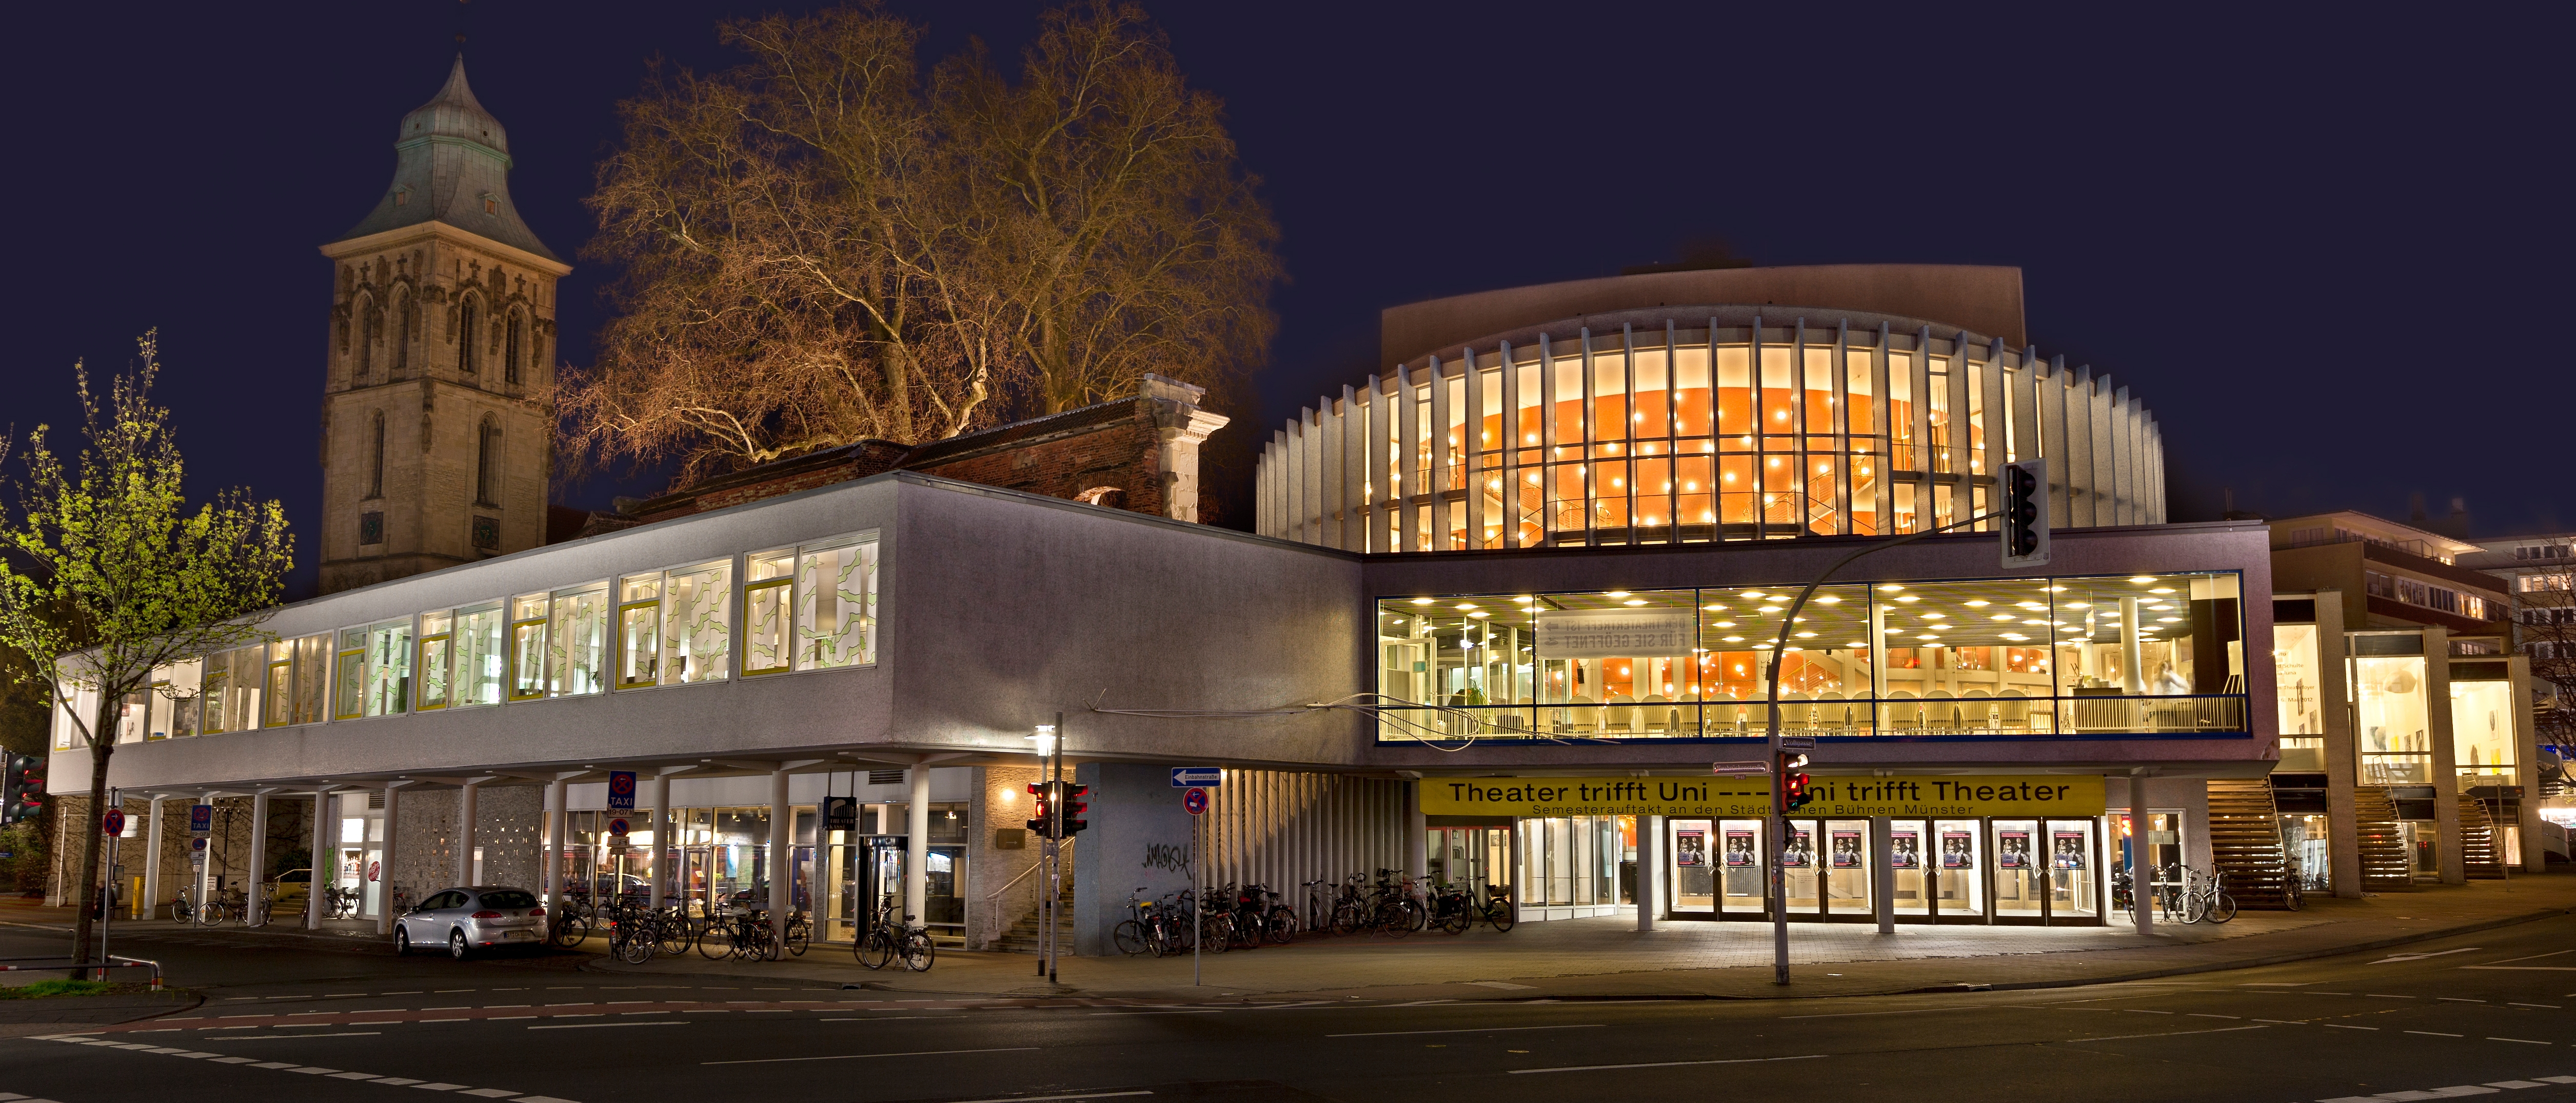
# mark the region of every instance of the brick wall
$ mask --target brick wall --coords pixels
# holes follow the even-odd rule
[[[1150,515],[1164,513],[1164,481],[1156,460],[1158,437],[1150,402],[1139,401],[1120,419],[1084,427],[1078,432],[999,446],[993,450],[952,460],[905,464],[908,468],[944,477],[1059,498],[1080,499]],[[1095,497],[1092,492],[1107,487],[1112,493]]]

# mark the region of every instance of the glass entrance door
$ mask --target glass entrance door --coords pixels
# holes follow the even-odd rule
[[[1874,904],[1870,889],[1870,865],[1873,854],[1868,820],[1825,820],[1827,850],[1822,860],[1826,910],[1830,916],[1863,919],[1874,917]]]
[[[1985,892],[1986,869],[1979,821],[1973,820],[1934,821],[1933,829],[1940,841],[1939,865],[1935,875],[1934,902],[1939,918],[1950,921],[1984,922],[1986,909]]]
[[[1762,861],[1764,830],[1763,821],[1756,819],[1730,819],[1717,822],[1723,845],[1721,874],[1722,892],[1720,907],[1722,914],[1745,918],[1760,918],[1766,915],[1767,870]]]
[[[2034,848],[2039,828],[2036,820],[1993,820],[1992,851],[1994,858],[1995,917],[1998,922],[2038,922],[2044,919],[2042,872],[2035,863]]]
[[[2047,822],[2049,845],[2047,877],[2049,882],[2048,913],[2052,922],[2088,923],[2100,917],[2100,883],[2097,872],[2098,843],[2095,836],[2098,820],[2051,820]]]
[[[1711,820],[1670,818],[1666,822],[1672,893],[1670,912],[1677,917],[1708,916],[1717,912],[1710,835],[1712,824]],[[1731,862],[1735,856],[1731,851],[1724,856]]]
[[[1928,826],[1924,820],[1893,820],[1890,825],[1890,863],[1892,870],[1892,906],[1894,914],[1900,917],[1929,915],[1931,902],[1926,890],[1926,871],[1924,861],[1924,847]]]
[[[1790,823],[1791,834],[1782,847],[1780,858],[1783,868],[1783,896],[1787,911],[1792,917],[1819,914],[1821,879],[1816,844],[1820,821],[1794,818]]]

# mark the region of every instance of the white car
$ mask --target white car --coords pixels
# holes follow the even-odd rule
[[[407,955],[415,946],[444,944],[453,958],[463,959],[476,948],[520,945],[535,946],[544,943],[546,914],[536,895],[524,889],[505,887],[461,887],[432,894],[394,922],[395,952]]]

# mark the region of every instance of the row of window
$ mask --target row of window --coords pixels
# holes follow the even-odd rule
[[[119,743],[460,708],[872,664],[876,659],[879,543],[871,533],[444,609],[218,653],[158,671],[153,688],[123,702]],[[68,716],[57,718],[56,749],[75,746],[77,729]],[[72,700],[85,719],[96,705],[93,691]]]
[[[2520,545],[2515,548],[2515,559],[2520,560],[2562,560],[2570,558],[2570,546],[2565,544],[2545,544],[2543,545]]]
[[[484,369],[483,341],[498,338],[503,382],[514,385],[521,382],[523,365],[530,363],[534,344],[531,319],[524,309],[506,309],[500,332],[484,338],[481,298],[471,290],[460,295],[454,337],[459,348],[455,367],[460,376],[480,376]],[[377,349],[381,343],[390,355],[389,374],[398,378],[410,370],[409,352],[417,331],[412,298],[400,295],[392,308],[393,334],[389,341],[384,331],[385,311],[378,311],[370,298],[362,295],[351,311],[359,318],[356,346],[350,350],[354,385],[365,385],[376,381]],[[345,322],[340,337],[345,350],[350,342]]]
[[[2403,603],[2436,610],[2478,620],[2503,620],[2507,614],[2501,604],[2491,604],[2481,597],[2401,576],[2392,576],[2378,572],[2365,571],[2365,588],[2368,595],[2393,599]]]

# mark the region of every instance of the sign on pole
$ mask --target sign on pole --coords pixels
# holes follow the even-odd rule
[[[1188,813],[1194,816],[1203,815],[1208,810],[1209,804],[1208,791],[1203,788],[1193,787],[1184,791],[1183,806]]]
[[[1769,763],[1761,761],[1729,761],[1712,763],[1712,773],[1719,776],[1766,776],[1770,771]]]
[[[630,834],[630,823],[626,818],[619,817],[610,819],[608,825],[610,835],[617,836],[626,836]]]
[[[1814,736],[1805,734],[1784,734],[1779,737],[1779,749],[1786,751],[1813,751],[1816,745]]]
[[[102,834],[113,837],[122,835],[126,824],[126,816],[122,809],[110,808],[102,816]]]
[[[1222,785],[1223,772],[1221,767],[1172,767],[1171,772],[1171,785],[1176,788],[1215,787]]]
[[[190,808],[190,831],[192,835],[202,836],[210,834],[214,808],[208,804],[195,804]]]
[[[636,775],[633,771],[612,771],[610,775],[607,789],[608,799],[607,807],[612,810],[631,810],[635,809]]]
[[[823,800],[824,826],[825,830],[857,831],[858,805],[855,796],[826,796]]]

